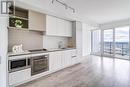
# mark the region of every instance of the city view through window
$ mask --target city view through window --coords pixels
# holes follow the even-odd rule
[[[101,35],[101,30],[98,30],[92,31],[92,53],[98,55],[102,54],[101,53],[101,51],[104,56],[108,56],[120,58],[125,59],[129,59],[129,26],[125,26],[127,27],[120,27],[112,29],[103,30],[103,35]],[[103,41],[102,39],[103,44],[101,46],[101,37],[103,37]],[[100,50],[102,49],[103,51]]]

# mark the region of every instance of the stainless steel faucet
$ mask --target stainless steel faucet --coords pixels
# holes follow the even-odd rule
[[[63,47],[63,41],[59,41],[58,44],[58,48],[62,49]]]

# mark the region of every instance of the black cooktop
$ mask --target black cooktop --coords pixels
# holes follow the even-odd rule
[[[34,49],[32,50],[27,50],[30,52],[36,52],[43,51],[47,51],[47,49]]]

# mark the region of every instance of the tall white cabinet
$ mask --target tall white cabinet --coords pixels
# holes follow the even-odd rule
[[[76,42],[77,54],[80,56],[78,57],[82,57],[82,23],[80,22],[76,22]]]
[[[76,58],[75,61],[76,59],[79,63],[80,60],[82,60],[82,31],[83,33],[82,28],[82,23],[77,21],[73,22],[73,23],[72,27],[73,25],[72,34],[72,41],[74,46],[76,47],[77,51],[77,57],[74,58]]]
[[[82,43],[83,49],[82,48],[83,51],[83,56],[87,56],[90,55],[91,51],[91,29],[94,29],[94,27],[87,24],[83,23],[83,38],[82,36],[83,40],[83,45]],[[96,29],[96,28],[95,27],[95,29]]]

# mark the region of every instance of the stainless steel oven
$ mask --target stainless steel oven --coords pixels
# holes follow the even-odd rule
[[[41,56],[36,56],[31,58],[31,75],[35,75],[49,70],[49,57],[48,59],[49,55],[39,55]]]
[[[30,67],[30,58],[20,58],[22,59],[17,59],[9,60],[8,64],[9,62],[9,72],[13,72],[25,69]]]

